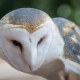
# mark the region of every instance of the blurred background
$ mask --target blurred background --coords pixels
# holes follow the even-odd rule
[[[73,21],[74,22],[79,26],[80,26],[80,0],[0,0],[0,19],[7,13],[13,10],[18,8],[27,7],[36,8],[44,11],[50,15],[50,17],[63,17]]]

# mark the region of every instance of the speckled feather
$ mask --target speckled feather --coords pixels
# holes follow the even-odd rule
[[[36,30],[34,29],[38,30],[36,28],[41,24],[45,22],[47,22],[45,21],[50,19],[50,18],[46,13],[40,10],[31,8],[21,8],[10,12],[3,17],[0,22],[2,22],[3,25],[8,23],[11,24],[20,25],[24,25],[25,27],[22,26],[21,28],[26,28],[24,29],[28,30],[28,32],[32,33]],[[3,22],[4,22],[4,23],[3,24]]]
[[[65,43],[64,48],[64,53],[63,54],[64,58],[68,59],[79,64],[80,64],[80,30],[77,25],[76,25],[72,22],[66,19],[62,18],[52,18],[52,19],[58,27],[61,35],[62,36]]]

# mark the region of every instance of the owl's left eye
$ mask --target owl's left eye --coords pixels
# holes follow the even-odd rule
[[[41,38],[38,42],[39,45],[42,41],[44,39],[42,38]]]
[[[21,46],[21,45],[18,41],[14,40],[13,39],[13,44],[16,46]]]

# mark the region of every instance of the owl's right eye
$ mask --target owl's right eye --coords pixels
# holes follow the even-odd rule
[[[21,46],[20,42],[19,42],[15,40],[13,40],[13,44],[16,46]]]

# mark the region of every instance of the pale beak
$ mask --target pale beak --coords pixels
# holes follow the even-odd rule
[[[36,61],[37,57],[37,52],[36,48],[32,47],[29,47],[28,51],[25,51],[24,56],[25,59],[27,63],[30,70],[33,71],[35,70]],[[26,53],[27,52],[29,53]]]
[[[32,67],[33,66],[29,65],[29,68],[32,72]]]

